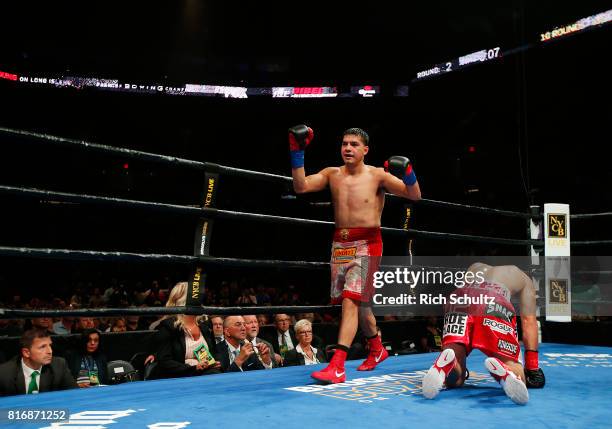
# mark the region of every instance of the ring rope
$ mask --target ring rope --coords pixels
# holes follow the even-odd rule
[[[109,153],[140,160],[157,162],[175,165],[185,166],[202,170],[228,174],[232,176],[254,178],[290,185],[293,181],[292,177],[226,166],[214,163],[197,161],[176,157],[94,143],[85,141],[26,131],[0,127],[0,133],[16,136],[48,141],[52,143]],[[417,204],[425,206],[438,207],[506,216],[528,219],[530,218],[541,219],[541,216],[524,213],[456,203],[425,199],[420,199]],[[385,194],[392,199],[405,200],[392,194]]]
[[[158,262],[185,263],[192,264],[200,262],[215,265],[238,267],[255,267],[264,266],[278,268],[309,268],[314,269],[329,268],[329,262],[318,262],[265,259],[264,260],[223,257],[181,255],[167,254],[148,254],[128,252],[83,250],[71,249],[40,248],[0,246],[0,256],[57,259],[63,259],[97,261]]]
[[[588,240],[586,241],[571,241],[570,244],[572,246],[582,246],[601,245],[607,245],[612,244],[612,240]]]
[[[341,309],[341,305],[312,305],[308,306],[256,306],[242,307],[236,306],[228,307],[206,306],[160,307],[101,308],[89,309],[40,309],[28,310],[0,308],[0,319],[11,319],[45,317],[60,317],[64,316],[83,317],[93,316],[93,317],[137,315],[141,316],[186,314],[193,315],[223,315],[268,314],[325,313],[336,313]],[[589,305],[612,305],[612,300],[572,300],[572,304]],[[544,302],[546,297],[539,297],[538,301]]]
[[[204,314],[211,315],[222,315],[267,314],[272,314],[281,313],[285,314],[306,313],[338,312],[341,307],[340,305],[328,305],[320,306],[259,306],[241,307],[237,306],[231,307],[202,306],[164,307],[110,308],[82,309],[57,310],[51,309],[24,310],[0,308],[0,319],[23,318],[48,317],[75,316],[75,317],[100,316],[139,315],[174,315],[179,314],[200,315]]]
[[[22,195],[39,198],[58,198],[65,202],[75,202],[105,204],[128,207],[133,206],[143,208],[179,212],[187,214],[200,214],[218,218],[231,219],[244,218],[261,221],[308,225],[326,225],[333,226],[334,222],[318,220],[297,218],[257,213],[250,213],[211,208],[204,208],[171,204],[124,199],[112,197],[104,197],[82,194],[59,192],[29,188],[22,188],[0,185],[0,192],[15,195]],[[381,231],[401,235],[444,240],[451,239],[498,244],[523,246],[527,245],[542,246],[541,240],[527,239],[514,239],[483,236],[436,232],[411,229],[405,230],[401,228],[381,227]]]
[[[601,213],[594,213],[576,214],[572,214],[570,215],[570,219],[574,220],[579,219],[589,219],[603,217],[608,217],[612,216],[612,212],[603,212]]]

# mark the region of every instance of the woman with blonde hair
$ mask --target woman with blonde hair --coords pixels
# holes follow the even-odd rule
[[[158,365],[157,370],[159,376],[164,378],[206,375],[219,372],[219,363],[213,359],[216,352],[214,339],[206,322],[206,316],[180,314],[175,316],[166,316],[159,324],[156,341],[158,345],[157,358]],[[188,288],[188,282],[178,282],[171,291],[165,307],[185,307]]]

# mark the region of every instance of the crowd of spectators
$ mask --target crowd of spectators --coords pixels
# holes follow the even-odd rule
[[[0,336],[22,336],[18,356],[0,356],[0,376],[14,377],[14,373],[25,374],[36,370],[40,374],[48,374],[47,366],[52,364],[62,373],[60,382],[38,384],[35,391],[56,390],[75,387],[88,388],[109,383],[103,333],[148,330],[154,331],[152,345],[149,349],[140,351],[147,356],[142,365],[147,368],[147,379],[161,378],[203,376],[224,372],[238,372],[256,370],[269,370],[284,366],[308,365],[326,362],[333,351],[333,344],[326,344],[313,327],[319,322],[334,322],[333,317],[306,313],[293,316],[285,314],[250,314],[223,317],[219,316],[196,316],[183,314],[150,318],[132,315],[125,317],[77,317],[63,316],[58,318],[42,317],[21,321],[0,319]],[[55,297],[50,303],[33,297],[20,308],[95,308],[114,305],[133,306],[164,305],[168,307],[181,307],[185,305],[188,287],[187,282],[180,282],[169,290],[154,281],[148,289],[140,288],[130,292],[118,282],[113,282],[108,289],[78,287],[70,295],[67,302]],[[247,298],[249,303],[280,304],[276,299],[290,299],[294,305],[301,304],[298,292],[279,294],[266,287],[239,289],[240,293],[234,294],[237,282],[223,282],[217,290],[209,289],[206,296],[214,303],[238,304]],[[65,350],[55,348],[50,340],[51,336],[65,336],[79,334],[71,349]],[[27,393],[26,381],[9,386],[0,379],[0,395]],[[33,360],[28,358],[40,342],[47,348],[46,360]],[[353,358],[360,358],[366,353],[361,340],[357,339],[353,349]],[[260,328],[265,325],[269,328],[265,336],[260,336]],[[20,296],[14,296],[11,304],[21,303]],[[30,375],[27,383],[36,383]]]
[[[320,364],[329,360],[335,345],[326,343],[320,330],[322,326],[335,326],[337,321],[333,315],[308,313],[292,315],[259,313],[250,315],[246,310],[244,315],[228,316],[208,315],[196,316],[183,314],[168,316],[82,317],[63,316],[58,318],[44,317],[14,320],[0,319],[0,337],[20,337],[19,354],[10,357],[5,350],[0,350],[0,395],[17,394],[71,388],[87,388],[110,383],[107,367],[109,349],[105,347],[104,335],[133,331],[148,331],[153,343],[138,352],[142,357],[139,369],[147,379],[202,376],[221,373],[271,369],[287,366]],[[123,282],[113,280],[107,288],[79,283],[63,296],[37,296],[24,299],[16,293],[0,307],[26,309],[130,308],[162,306],[171,307],[185,307],[188,285],[185,281],[171,287],[169,280],[160,281],[153,281],[146,287],[139,283],[130,288]],[[212,306],[234,306],[303,305],[311,303],[301,299],[299,288],[288,286],[280,288],[258,285],[253,288],[241,281],[222,281],[217,285],[209,284],[204,295],[204,304]],[[440,317],[427,317],[419,332],[405,332],[401,347],[393,351],[401,353],[434,352],[440,350],[442,333]],[[360,359],[367,355],[367,342],[358,335],[349,352],[349,358]],[[70,337],[74,339],[66,349],[53,345],[50,336]],[[133,356],[125,356],[125,360],[133,360]],[[384,317],[385,321],[396,317]]]

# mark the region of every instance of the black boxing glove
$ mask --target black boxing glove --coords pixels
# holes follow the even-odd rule
[[[413,170],[409,159],[405,157],[401,156],[391,156],[384,164],[384,169],[391,174],[401,179],[407,186],[411,186],[415,184],[417,180],[416,176]]]
[[[307,145],[310,143],[314,136],[313,130],[307,126],[302,124],[289,128],[289,143],[291,158],[291,162],[292,168],[299,168],[304,166],[304,151]]]
[[[545,383],[545,377],[543,372],[539,365],[538,352],[534,350],[525,350],[525,371],[526,383],[527,387],[534,388],[540,388],[544,387]]]
[[[525,369],[526,386],[530,388],[543,388],[545,384],[545,377],[543,372],[541,368],[537,368],[539,369],[533,370]]]

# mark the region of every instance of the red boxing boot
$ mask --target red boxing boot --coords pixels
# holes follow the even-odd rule
[[[377,335],[373,338],[368,339],[369,347],[369,353],[367,359],[356,369],[359,371],[370,371],[374,369],[377,365],[386,359],[389,355],[387,351],[383,346],[380,336]]]
[[[326,368],[320,371],[312,372],[311,377],[324,384],[335,384],[344,382],[346,379],[344,364],[348,353],[344,350],[336,349],[330,362]]]

